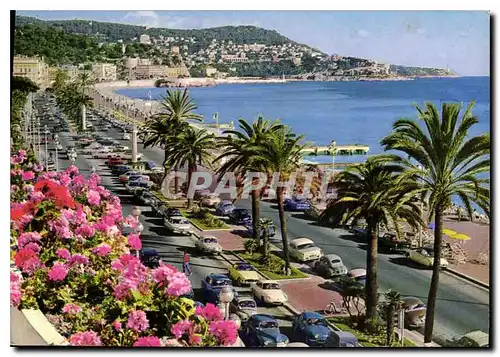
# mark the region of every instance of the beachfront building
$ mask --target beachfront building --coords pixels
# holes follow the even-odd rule
[[[171,67],[170,66],[167,70],[167,76],[170,77],[178,78],[181,77],[189,77],[190,75],[188,68],[183,64],[179,65],[181,66]]]
[[[115,65],[114,64],[106,63],[96,63],[98,64],[93,64],[92,69],[93,75],[96,81],[116,81],[117,77],[117,69]]]
[[[129,57],[125,59],[125,67],[129,69],[135,68],[138,64],[139,66],[139,58],[133,58]]]
[[[46,88],[49,84],[49,76],[48,65],[44,61],[43,57],[30,57],[18,55],[14,57],[13,66],[13,76],[18,76],[28,78],[31,80],[41,88]]]
[[[144,79],[161,78],[168,77],[168,67],[161,65],[137,65],[133,70],[136,79]]]
[[[140,36],[139,42],[145,44],[151,44],[150,36],[145,34],[144,34]]]

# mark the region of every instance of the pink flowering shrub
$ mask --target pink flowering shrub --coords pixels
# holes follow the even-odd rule
[[[88,180],[73,166],[62,172],[43,172],[43,166],[29,161],[25,152],[21,151],[11,157],[11,261],[16,270],[11,272],[11,307],[41,309],[61,334],[74,346],[213,346],[234,344],[237,334],[235,323],[223,321],[221,310],[213,305],[195,309],[193,301],[180,297],[192,290],[188,277],[173,266],[161,263],[157,269],[148,269],[130,252],[142,249],[141,237],[136,233],[124,238],[119,228],[126,225],[134,227],[137,223],[133,216],[123,218],[120,200],[100,185],[100,176],[93,174]]]

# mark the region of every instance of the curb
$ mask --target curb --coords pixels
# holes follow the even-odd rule
[[[454,275],[466,280],[479,286],[485,289],[489,290],[490,286],[489,285],[470,276],[459,272],[456,270],[447,268],[443,271],[449,273],[450,275]]]
[[[57,346],[68,346],[69,342],[61,335],[57,331],[53,325],[49,322],[43,313],[39,310],[23,309],[21,311],[24,316],[29,323],[33,328],[48,345]]]

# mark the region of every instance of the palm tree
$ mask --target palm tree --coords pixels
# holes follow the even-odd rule
[[[163,98],[161,105],[163,110],[147,119],[143,132],[146,136],[144,143],[144,147],[153,146],[158,146],[164,148],[164,158],[163,167],[165,167],[165,172],[162,183],[167,175],[167,169],[166,165],[169,160],[168,156],[169,152],[166,143],[184,131],[188,126],[187,120],[192,120],[203,121],[203,116],[192,112],[198,108],[190,97],[186,89],[183,91],[180,90],[172,91],[167,90],[167,96]],[[177,194],[178,190],[178,180],[176,176],[175,183],[175,190]],[[173,169],[169,166],[168,170]]]
[[[397,222],[404,219],[411,227],[417,227],[422,224],[419,206],[414,194],[418,188],[417,183],[409,180],[405,182],[400,179],[401,165],[390,165],[388,160],[382,157],[372,157],[362,164],[352,166],[337,175],[334,183],[337,188],[337,198],[330,200],[325,211],[321,214],[320,219],[330,221],[335,225],[340,223],[345,224],[351,220],[356,221],[363,219],[367,222],[367,235],[368,245],[366,265],[367,273],[367,281],[365,286],[366,302],[366,319],[369,325],[376,314],[378,285],[377,278],[377,227],[381,222],[387,226],[394,226],[398,235],[400,234]]]
[[[176,137],[171,137],[166,144],[166,150],[168,153],[168,163],[177,167],[184,167],[186,164],[188,168],[188,183],[191,183],[191,179],[193,172],[197,170],[197,165],[201,165],[205,167],[211,167],[213,160],[213,152],[217,147],[214,134],[210,133],[203,129],[199,129],[192,127],[188,127]],[[188,209],[190,209],[193,201],[192,197],[188,196]]]
[[[217,172],[220,177],[228,172],[237,172],[243,179],[247,172],[260,172],[264,171],[263,158],[259,155],[255,153],[255,147],[266,141],[269,135],[282,127],[278,120],[271,123],[260,116],[252,125],[243,119],[238,119],[240,131],[230,130],[223,131],[228,135],[219,139],[221,145],[224,149],[223,153],[216,158],[216,162],[227,159],[225,163],[221,165]],[[252,211],[253,239],[260,241],[259,233],[257,227],[260,217],[260,190],[255,189],[251,191],[252,201]]]
[[[254,147],[255,153],[262,158],[262,166],[266,168],[266,172],[280,173],[280,180],[287,180],[292,173],[299,167],[302,158],[301,151],[305,146],[298,143],[303,139],[303,135],[296,136],[289,127],[283,126],[277,130],[272,132],[265,141]],[[285,274],[290,275],[290,260],[288,248],[288,242],[286,228],[286,218],[284,212],[284,187],[279,186],[277,189],[277,197],[282,239],[284,258],[285,256]]]
[[[267,260],[269,253],[269,232],[270,230],[274,225],[273,221],[269,218],[260,218],[257,224],[257,228],[258,232],[257,236],[259,241],[260,241],[260,236],[262,231],[262,254],[266,260]],[[254,231],[254,235],[255,237],[255,233]]]
[[[94,80],[90,71],[83,70],[85,71],[79,73],[77,77],[75,82],[78,90],[78,94],[76,97],[76,103],[80,106],[81,112],[81,126],[82,130],[86,130],[86,107],[91,105],[92,101],[90,97],[86,93],[87,90],[94,85]]]
[[[55,76],[54,82],[52,85],[52,87],[54,91],[54,93],[58,94],[64,87],[67,83],[69,79],[69,76],[68,72],[60,69],[58,69]]]
[[[395,291],[389,290],[384,294],[386,299],[385,309],[386,317],[386,345],[391,346],[394,334],[394,330],[395,326],[394,321],[395,314],[400,310],[403,303],[403,301],[400,293]]]
[[[450,204],[452,197],[456,197],[461,200],[470,216],[472,216],[472,203],[475,203],[489,215],[489,200],[490,194],[488,178],[479,178],[478,175],[489,171],[490,165],[490,134],[486,133],[473,137],[468,137],[468,131],[479,121],[472,113],[474,102],[467,104],[466,110],[460,115],[462,107],[459,103],[443,103],[441,109],[441,116],[434,104],[425,102],[425,108],[416,107],[420,119],[425,124],[423,129],[418,121],[404,118],[396,121],[393,125],[393,132],[381,141],[386,150],[396,150],[402,153],[403,157],[393,155],[394,160],[404,164],[407,169],[405,175],[409,178],[419,180],[422,191],[422,198],[428,201],[427,205],[429,210],[430,218],[434,217],[435,222],[434,243],[434,256],[433,273],[427,303],[424,342],[429,343],[432,339],[437,294],[439,283],[440,260],[442,249],[442,222],[443,212]]]

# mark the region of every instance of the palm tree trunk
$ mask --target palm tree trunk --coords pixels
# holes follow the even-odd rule
[[[188,193],[189,191],[189,186],[191,182],[191,178],[193,173],[196,168],[196,165],[194,165],[188,164]],[[187,205],[187,209],[191,209],[192,207],[193,202],[193,198],[188,196]]]
[[[366,264],[367,268],[367,278],[365,294],[366,294],[366,317],[367,321],[375,317],[376,313],[378,285],[377,278],[377,246],[376,223],[370,222],[367,228],[368,239],[367,262]]]
[[[251,192],[252,198],[252,216],[253,236],[253,240],[254,238],[259,244],[260,246],[260,232],[258,228],[260,216],[260,197],[258,190],[254,190]]]
[[[278,187],[277,189],[278,207],[280,222],[282,238],[283,251],[284,255],[285,265],[285,274],[288,275],[290,274],[290,262],[288,246],[288,242],[286,228],[286,219],[284,211],[284,206],[283,202],[284,200],[284,196],[283,187]]]
[[[269,254],[268,250],[269,244],[269,232],[267,228],[265,230],[264,228],[263,241],[262,252],[263,256],[267,258]],[[260,232],[259,233],[260,235]]]
[[[179,177],[177,176],[175,176],[174,183],[175,187],[174,185],[174,190],[175,192],[173,193],[178,194],[179,192]],[[176,173],[179,169],[179,168],[177,165],[175,168]]]
[[[440,267],[440,262],[442,247],[442,206],[438,204],[435,211],[435,221],[434,244],[434,255],[433,270],[427,303],[425,327],[424,334],[424,343],[429,343],[432,341],[434,318],[439,283]]]
[[[387,308],[387,323],[386,340],[386,344],[387,346],[391,346],[394,332],[394,307],[392,303],[389,303],[389,304]]]

